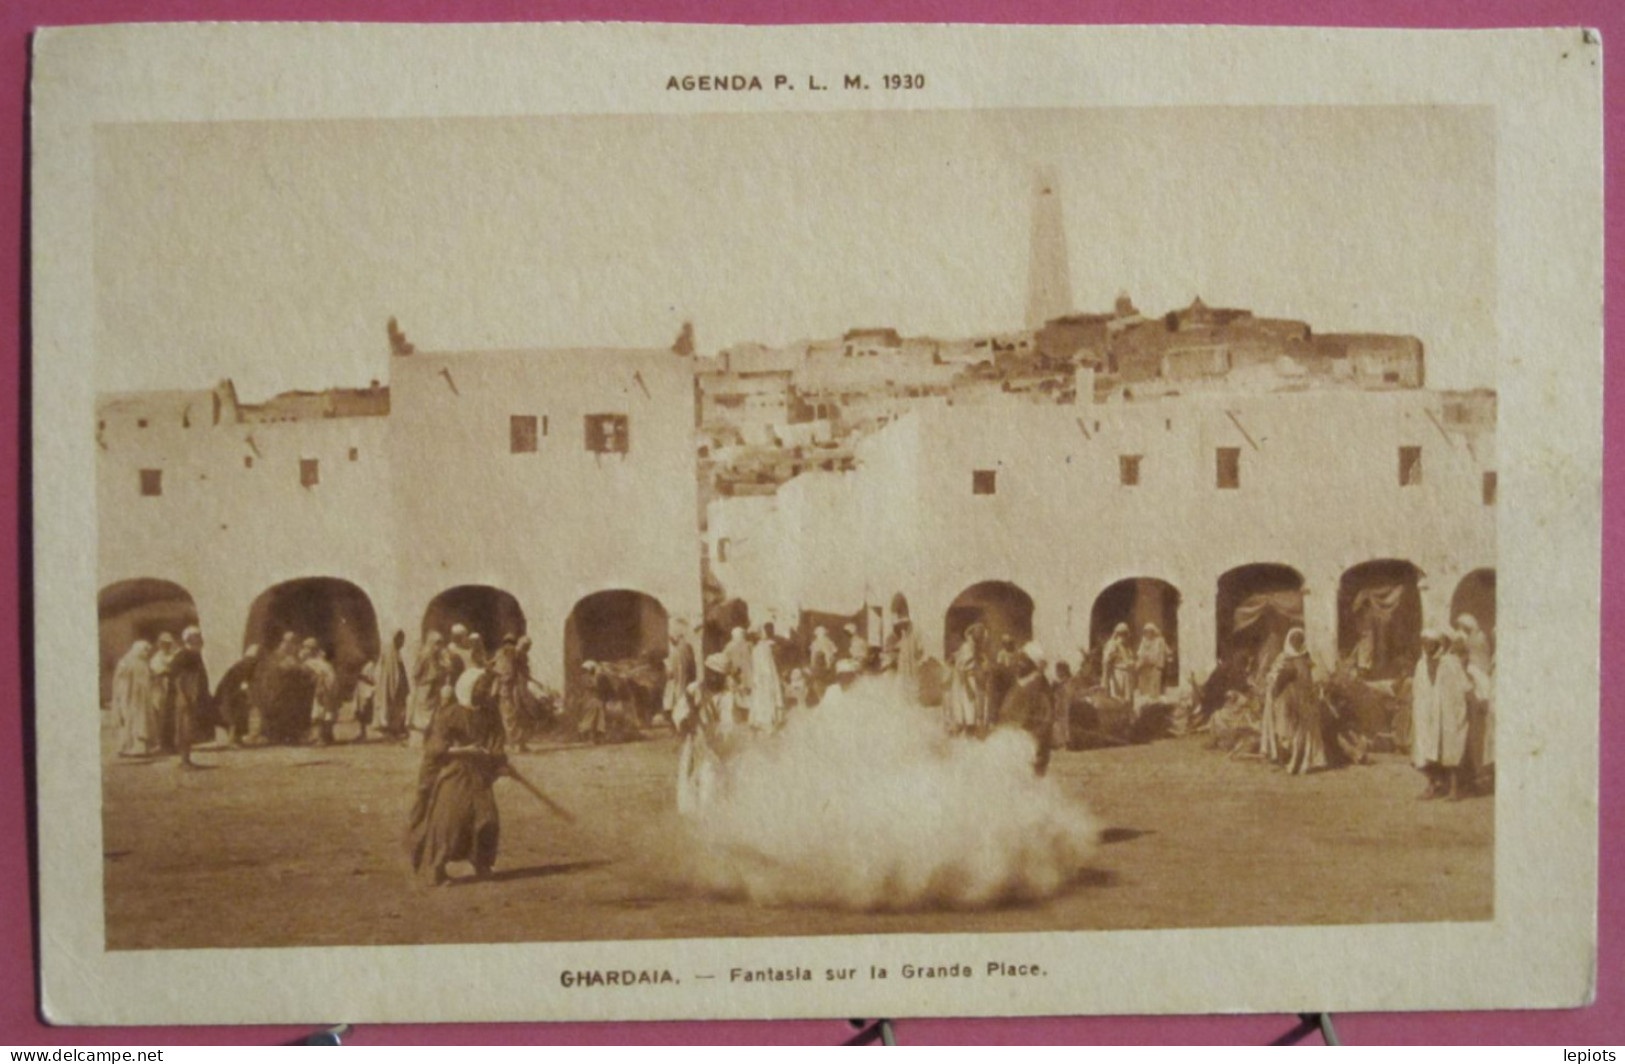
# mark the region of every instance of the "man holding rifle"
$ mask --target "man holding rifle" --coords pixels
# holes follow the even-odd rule
[[[444,700],[427,734],[416,799],[407,831],[407,846],[415,874],[423,881],[439,886],[447,884],[446,864],[456,861],[469,861],[477,878],[489,876],[497,859],[500,823],[493,787],[497,779],[508,775],[567,821],[574,818],[513,769],[506,756],[496,674],[486,669],[468,668],[459,676],[452,698]]]

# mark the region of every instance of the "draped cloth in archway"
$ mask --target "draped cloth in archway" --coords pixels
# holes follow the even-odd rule
[[[1256,678],[1265,674],[1279,654],[1288,631],[1303,624],[1303,594],[1301,590],[1281,590],[1254,594],[1245,599],[1233,614],[1232,632],[1236,634],[1251,630],[1259,633],[1258,653],[1253,661],[1252,675]]]
[[[1358,636],[1354,652],[1357,665],[1368,671],[1379,673],[1385,672],[1400,648],[1395,646],[1397,635],[1393,621],[1403,602],[1407,588],[1406,583],[1362,588],[1354,597],[1349,606]]]

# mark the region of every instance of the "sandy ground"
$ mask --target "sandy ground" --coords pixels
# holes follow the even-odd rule
[[[1114,750],[1058,753],[1050,771],[1060,785],[1085,798],[1105,829],[1102,847],[1072,886],[1045,902],[986,910],[879,913],[768,907],[704,895],[680,883],[658,855],[673,823],[675,741],[668,737],[614,747],[563,747],[515,757],[516,766],[580,815],[573,827],[554,818],[509,780],[497,784],[504,839],[495,877],[424,890],[409,878],[400,842],[417,772],[417,752],[382,743],[315,748],[200,749],[201,771],[180,772],[171,760],[129,761],[111,756],[111,735],[103,734],[107,946],[114,949],[526,941],[730,936],[1147,928],[1484,920],[1493,914],[1493,799],[1418,802],[1420,779],[1399,756],[1302,779],[1205,750],[1200,736]]]

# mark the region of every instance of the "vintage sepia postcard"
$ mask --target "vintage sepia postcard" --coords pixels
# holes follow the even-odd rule
[[[31,239],[42,1009],[57,1023],[596,1019],[1557,1007],[1589,1001],[1595,970],[1602,308],[1600,42],[1583,29],[1473,33],[1159,28],[191,25],[42,30],[35,39]]]

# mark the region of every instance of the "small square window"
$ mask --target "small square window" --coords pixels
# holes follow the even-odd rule
[[[315,486],[319,483],[319,463],[316,458],[300,459],[300,481],[302,486],[307,488]]]
[[[1422,449],[1418,446],[1401,446],[1398,452],[1398,475],[1400,487],[1419,486],[1422,482]]]
[[[1484,506],[1493,506],[1497,503],[1498,480],[1496,471],[1485,471],[1482,477],[1482,501]]]
[[[721,537],[717,542],[717,562],[727,562],[730,545],[730,539],[726,537]]]
[[[162,470],[156,469],[141,469],[139,475],[140,495],[148,497],[162,496]]]
[[[148,420],[144,418],[142,419],[138,419],[137,424],[137,428],[144,429],[148,427]]]
[[[254,465],[254,459],[252,455],[245,455],[243,458],[243,465],[245,469],[251,469]]]
[[[510,453],[535,453],[538,449],[538,418],[530,415],[512,415],[510,419]]]
[[[1219,489],[1238,489],[1240,485],[1241,471],[1241,448],[1229,447],[1221,447],[1216,450],[1216,484]]]
[[[1120,484],[1124,486],[1136,486],[1140,485],[1142,455],[1120,455],[1119,459],[1120,471]]]
[[[622,414],[599,414],[585,416],[586,449],[594,453],[627,453],[629,449],[629,428],[627,415]]]
[[[973,482],[972,487],[974,495],[992,495],[996,493],[996,470],[974,470],[973,475]]]
[[[348,460],[351,462],[356,462],[359,458],[359,449],[355,447],[351,447],[348,451]]]

